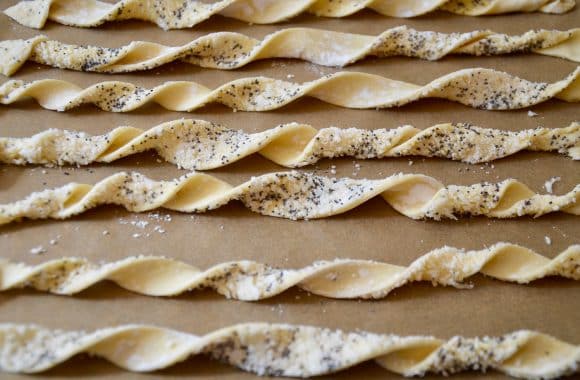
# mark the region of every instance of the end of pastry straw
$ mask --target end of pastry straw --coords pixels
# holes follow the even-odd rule
[[[0,56],[0,72],[6,76],[10,76],[16,72],[29,58],[32,54],[32,50],[38,42],[47,39],[47,36],[40,35],[33,38],[26,40],[15,40],[0,41],[0,51],[2,52],[2,56]]]
[[[40,29],[44,26],[48,17],[52,0],[32,0],[30,1],[20,1],[15,5],[6,9],[4,14],[20,24],[31,28]]]

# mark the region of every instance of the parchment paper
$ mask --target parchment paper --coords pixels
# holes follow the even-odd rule
[[[146,214],[135,215],[116,207],[103,207],[66,221],[32,221],[0,227],[0,250],[3,257],[35,264],[63,256],[82,256],[95,261],[120,259],[135,254],[166,255],[204,268],[224,261],[248,259],[297,268],[316,260],[340,258],[372,259],[405,265],[430,250],[447,244],[475,250],[502,240],[521,244],[551,257],[580,239],[578,218],[564,214],[506,220],[476,218],[444,222],[413,221],[395,212],[379,197],[346,214],[322,220],[296,222],[253,214],[237,202],[206,214],[193,216],[160,210],[161,216],[172,221],[159,221]],[[379,333],[430,334],[442,337],[502,334],[517,329],[535,329],[580,345],[580,285],[569,280],[549,279],[522,286],[474,276],[474,289],[432,288],[430,284],[414,284],[395,291],[384,300],[359,302],[326,299],[295,290],[263,302],[247,303],[228,300],[210,291],[196,291],[166,300],[132,294],[111,283],[102,283],[74,297],[55,296],[32,291],[9,291],[0,294],[0,322],[38,323],[52,328],[89,329],[128,323],[155,324],[199,334],[241,322],[262,321],[317,325],[348,330],[363,329]],[[319,128],[330,126],[376,128],[411,124],[424,129],[438,122],[469,122],[480,126],[516,130],[542,126],[562,127],[579,118],[578,105],[555,100],[532,108],[539,116],[529,117],[526,110],[507,112],[480,111],[442,100],[429,100],[392,110],[348,110],[305,98],[278,111],[261,113],[232,112],[229,108],[213,105],[191,114],[167,111],[154,104],[126,114],[105,113],[90,105],[63,114],[41,109],[34,101],[0,107],[0,136],[28,136],[51,127],[81,130],[96,134],[124,124],[146,129],[164,121],[182,118],[205,119],[248,131],[260,131],[288,121],[308,122]],[[472,18],[439,13],[408,20],[387,18],[366,10],[346,19],[325,19],[306,14],[279,25],[253,25],[217,16],[190,30],[164,32],[152,24],[141,22],[109,23],[98,29],[78,29],[49,22],[42,32],[19,26],[2,14],[0,18],[0,39],[28,38],[39,33],[67,42],[117,47],[137,39],[173,45],[183,44],[200,35],[217,31],[238,31],[258,38],[283,27],[300,26],[372,34],[403,24],[419,29],[449,32],[488,28],[499,32],[522,33],[533,28],[578,28],[579,8],[566,15],[525,14]],[[336,165],[336,175],[377,178],[400,172],[429,174],[448,184],[469,184],[484,180],[497,181],[513,176],[540,193],[546,180],[556,175],[562,179],[554,185],[554,193],[564,193],[580,182],[578,163],[553,153],[521,153],[490,165],[474,166],[443,160],[414,158],[362,161],[358,171],[352,159],[327,160],[307,169],[330,175],[330,165]],[[211,88],[240,77],[263,75],[284,79],[291,73],[296,81],[310,80],[337,70],[292,60],[266,60],[232,72],[204,69],[180,62],[150,71],[124,75],[71,72],[27,63],[13,78],[27,80],[58,77],[85,86],[101,81],[119,79],[150,87],[168,80],[195,80]],[[369,72],[416,83],[424,83],[455,70],[479,66],[504,70],[531,80],[556,81],[575,69],[575,63],[538,55],[476,58],[454,56],[435,63],[407,58],[367,59],[344,70]],[[74,181],[93,183],[119,170],[136,170],[157,179],[171,179],[184,173],[150,152],[105,165],[80,168],[0,167],[0,204],[19,199],[28,193]],[[130,374],[100,359],[80,357],[35,378],[61,379],[81,376],[92,379],[191,378],[248,379],[257,377],[201,356],[168,369],[154,374]],[[257,155],[210,173],[236,185],[255,175],[283,169]],[[401,378],[370,362],[328,378]],[[29,251],[41,244],[48,252],[34,257]],[[142,229],[130,222],[146,221],[150,224]],[[456,378],[480,378],[479,374],[463,374]],[[17,0],[11,0],[1,2],[3,10]],[[3,380],[23,377],[1,374]],[[495,372],[485,378],[504,378]],[[155,225],[167,232],[154,232]]]

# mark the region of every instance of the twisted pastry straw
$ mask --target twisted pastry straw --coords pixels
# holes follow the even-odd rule
[[[426,31],[418,31],[401,26],[386,31],[378,36],[372,36],[304,28],[291,28],[278,31],[267,36],[261,41],[238,33],[224,32],[214,33],[200,37],[182,46],[171,47],[149,42],[136,41],[119,48],[71,45],[40,36],[25,40],[8,40],[0,42],[0,50],[7,52],[0,57],[0,69],[4,75],[12,75],[28,60],[55,67],[82,71],[115,73],[148,70],[176,60],[209,68],[224,69],[236,69],[256,60],[271,58],[296,58],[327,66],[344,66],[369,56],[387,57],[400,55],[431,60],[438,60],[449,54],[494,55],[529,52],[560,57],[580,63],[580,28],[567,31],[545,30],[532,30],[522,35],[512,36],[483,30],[466,33],[455,33],[449,34]]]
[[[278,269],[265,264],[246,260],[219,264],[206,270],[201,270],[185,263],[162,257],[133,256],[115,262],[95,264],[81,258],[61,258],[33,266],[0,260],[0,290],[28,287],[56,294],[67,295],[76,294],[101,281],[109,280],[126,289],[142,294],[153,296],[172,296],[197,289],[210,288],[229,298],[247,301],[255,301],[275,296],[295,286],[315,294],[331,298],[384,298],[393,290],[415,281],[431,281],[433,285],[447,285],[459,288],[470,287],[462,281],[478,272],[497,279],[523,284],[549,276],[561,276],[580,281],[580,245],[573,245],[553,259],[549,259],[521,246],[507,243],[498,243],[482,250],[466,251],[447,246],[427,253],[406,267],[373,261],[343,259],[316,262],[309,266],[299,269]]]
[[[42,28],[47,19],[63,24],[81,27],[94,27],[109,21],[136,19],[153,22],[163,29],[174,29],[191,27],[217,14],[252,23],[265,24],[283,21],[305,12],[327,17],[343,17],[351,15],[365,8],[369,8],[385,16],[398,17],[414,17],[436,10],[443,10],[457,14],[473,16],[518,12],[564,13],[575,7],[575,0],[487,0],[483,1],[469,0],[343,0],[339,1],[327,0],[262,0],[258,2],[254,0],[219,0],[211,3],[202,1],[176,0],[169,1],[125,0],[112,4],[94,0],[34,0],[20,2],[3,12],[19,23],[32,28]]]
[[[473,164],[487,162],[508,156],[525,149],[535,151],[557,151],[576,160],[580,160],[580,124],[576,122],[565,128],[550,129],[541,127],[514,132],[476,127],[468,124],[439,124],[423,130],[410,126],[404,126],[394,129],[383,129],[369,130],[352,128],[344,129],[333,127],[318,130],[307,124],[289,123],[258,133],[247,133],[202,120],[181,119],[163,123],[146,131],[126,126],[116,128],[104,135],[93,136],[83,132],[49,129],[28,138],[10,138],[0,137],[0,162],[20,165],[33,164],[60,165],[86,165],[96,162],[108,163],[138,153],[153,149],[167,161],[186,169],[205,170],[225,166],[257,152],[281,166],[300,167],[315,163],[320,159],[348,156],[364,159],[409,156],[441,157]]]
[[[80,353],[101,357],[128,371],[148,372],[166,368],[200,353],[258,375],[306,377],[333,373],[372,359],[387,370],[407,376],[422,376],[428,373],[450,374],[468,370],[481,370],[494,369],[514,377],[530,379],[551,379],[578,372],[580,360],[580,346],[569,344],[549,335],[527,330],[520,330],[502,336],[469,338],[457,336],[444,340],[429,336],[403,336],[380,334],[363,331],[352,332],[300,325],[256,323],[248,323],[230,326],[201,336],[149,325],[127,325],[100,329],[92,332],[53,330],[36,325],[0,324],[0,367],[4,372],[33,373],[45,371]]]
[[[154,181],[138,173],[121,172],[107,177],[94,185],[71,183],[59,188],[33,193],[22,200],[0,206],[0,225],[24,218],[37,219],[64,219],[103,204],[120,205],[133,212],[143,212],[161,207],[182,212],[203,212],[221,207],[233,200],[239,200],[252,211],[265,215],[287,218],[291,220],[321,218],[343,213],[380,194],[396,211],[414,219],[430,218],[436,220],[464,215],[482,215],[490,217],[505,218],[527,215],[539,216],[552,212],[560,211],[580,216],[580,184],[565,195],[538,195],[523,184],[512,179],[497,183],[480,183],[469,186],[445,186],[431,177],[414,174],[398,174],[379,180],[341,178],[330,178],[308,173],[292,171],[262,175],[235,187],[212,176],[194,172],[171,181]]]
[[[343,107],[363,109],[401,106],[425,98],[443,98],[480,109],[495,110],[518,109],[528,107],[555,98],[570,102],[580,102],[580,66],[566,78],[552,84],[531,82],[506,73],[484,68],[463,69],[443,76],[423,86],[394,80],[371,74],[352,72],[341,72],[322,77],[316,80],[300,84],[264,77],[253,77],[234,80],[212,90],[194,82],[167,82],[152,89],[141,88],[130,83],[112,81],[104,82],[82,89],[69,82],[57,80],[40,80],[27,83],[13,79],[0,85],[0,104],[10,104],[29,97],[34,98],[43,108],[64,111],[90,102],[103,110],[114,112],[128,112],[153,101],[167,109],[175,111],[191,111],[213,102],[221,103],[235,110],[248,111],[266,111],[280,108],[297,99],[306,96],[314,97],[328,103]]]

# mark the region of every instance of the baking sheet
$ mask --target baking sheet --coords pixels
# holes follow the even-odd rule
[[[340,258],[375,259],[405,266],[428,251],[446,244],[475,250],[502,240],[520,244],[552,257],[571,244],[580,242],[578,218],[564,214],[506,220],[474,218],[442,222],[413,221],[395,212],[379,197],[345,214],[322,220],[298,222],[257,215],[235,202],[216,211],[194,216],[161,210],[158,215],[132,214],[118,207],[102,207],[66,221],[29,221],[0,228],[0,250],[3,257],[29,263],[38,263],[63,256],[81,256],[95,261],[120,259],[131,254],[166,255],[204,268],[228,260],[251,259],[279,266],[300,267],[317,260]],[[51,328],[86,329],[129,323],[155,324],[199,334],[241,322],[265,321],[315,325],[348,330],[363,329],[379,333],[430,334],[442,337],[502,334],[517,329],[534,329],[580,345],[580,285],[565,279],[544,279],[525,287],[479,277],[473,277],[474,289],[432,288],[430,284],[413,284],[396,290],[385,299],[377,301],[330,300],[294,290],[265,301],[250,303],[228,300],[210,291],[196,291],[166,300],[132,294],[110,283],[102,283],[74,297],[55,296],[27,290],[0,293],[0,322],[38,323]],[[309,123],[320,129],[328,126],[380,128],[411,124],[424,129],[438,122],[468,122],[484,127],[517,130],[539,126],[561,127],[579,119],[578,105],[554,100],[532,108],[539,116],[527,117],[527,110],[495,112],[477,110],[442,100],[425,100],[394,110],[347,110],[306,97],[282,109],[263,113],[234,112],[224,106],[212,105],[192,113],[171,112],[153,104],[127,114],[106,113],[88,105],[63,114],[45,110],[32,101],[0,107],[0,136],[28,136],[49,128],[64,128],[100,134],[122,124],[143,128],[183,117],[209,120],[251,132],[294,121]],[[524,14],[474,18],[438,13],[410,20],[385,18],[368,10],[341,20],[304,15],[278,25],[253,25],[217,16],[189,30],[164,32],[152,24],[134,21],[108,24],[97,29],[76,29],[49,22],[42,32],[18,26],[4,15],[0,16],[0,39],[28,38],[40,33],[65,42],[117,47],[138,39],[178,46],[211,31],[236,31],[259,38],[282,27],[300,26],[377,35],[385,29],[405,24],[418,29],[446,32],[486,29],[509,33],[522,33],[533,28],[578,28],[579,8],[565,15]],[[436,159],[409,158],[367,161],[349,159],[325,160],[307,169],[330,175],[331,164],[336,166],[336,176],[379,178],[399,172],[429,174],[450,185],[517,178],[536,192],[544,192],[544,182],[555,175],[562,179],[554,185],[555,193],[564,194],[580,181],[578,164],[560,155],[545,153],[522,153],[489,165],[474,166]],[[291,73],[296,81],[310,80],[338,70],[293,60],[265,60],[234,71],[209,70],[178,62],[145,72],[113,75],[64,71],[28,63],[12,78],[25,80],[59,78],[85,86],[104,80],[123,80],[150,87],[168,80],[195,80],[211,88],[240,77],[262,75],[285,79]],[[422,84],[455,70],[478,66],[498,69],[536,81],[557,81],[575,69],[575,63],[538,55],[477,58],[452,56],[436,63],[407,58],[366,59],[343,70],[373,73]],[[185,173],[148,152],[108,164],[80,168],[0,167],[0,204],[19,199],[33,191],[74,181],[92,183],[120,170],[136,170],[156,179],[170,179]],[[96,379],[184,378],[249,379],[257,377],[200,356],[154,374],[130,374],[102,360],[79,357],[35,378],[67,378],[79,376]],[[209,173],[237,185],[252,176],[283,169],[257,155]],[[370,362],[328,378],[356,377],[390,379],[401,378]],[[34,257],[29,251],[41,244],[48,252]],[[465,373],[460,378],[481,378],[478,374]],[[3,10],[17,0],[2,1]],[[501,374],[491,373],[486,378],[503,378]],[[3,374],[3,380],[23,377]],[[153,231],[159,225],[166,233]]]

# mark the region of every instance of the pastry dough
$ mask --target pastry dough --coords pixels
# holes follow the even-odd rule
[[[409,156],[440,157],[474,164],[493,161],[516,153],[522,150],[543,151],[555,151],[580,161],[580,123],[576,122],[565,128],[550,129],[541,127],[514,132],[481,128],[467,124],[441,124],[422,130],[409,126],[392,129],[365,130],[353,128],[343,129],[335,127],[325,128],[319,131],[310,125],[294,123],[284,124],[260,133],[247,133],[202,120],[188,120],[180,119],[161,124],[147,131],[131,127],[118,127],[106,134],[95,136],[82,132],[50,129],[28,138],[12,138],[0,137],[0,162],[21,165],[34,164],[57,165],[86,165],[96,162],[111,162],[131,155],[149,150],[155,150],[167,161],[186,169],[205,170],[222,167],[257,152],[280,165],[287,167],[300,167],[315,163],[320,159],[348,156],[364,159]]]
[[[574,7],[575,0],[412,0],[291,0],[219,0],[211,2],[185,0],[157,1],[145,0],[123,0],[113,4],[95,0],[34,0],[21,2],[7,9],[4,13],[19,23],[34,28],[42,28],[47,19],[63,24],[81,27],[94,27],[109,21],[118,21],[130,19],[138,19],[152,22],[165,29],[189,28],[217,14],[253,23],[264,24],[283,21],[305,12],[327,17],[344,17],[355,13],[367,7],[385,16],[400,17],[415,17],[439,9],[458,14],[474,16],[516,12],[565,13]]]
[[[28,82],[11,80],[0,85],[0,104],[10,104],[31,96],[44,108],[63,111],[88,103],[94,104],[102,110],[114,112],[127,112],[153,101],[172,111],[191,111],[213,102],[221,103],[235,110],[248,111],[265,111],[277,109],[304,96],[314,97],[331,104],[344,107],[363,109],[401,106],[423,98],[443,98],[481,109],[496,110],[518,109],[528,107],[555,98],[571,102],[580,102],[580,66],[563,80],[551,84],[528,81],[506,73],[484,68],[464,69],[436,79],[424,86],[398,81],[375,75],[355,72],[341,72],[300,84],[264,77],[254,77],[238,79],[212,90],[194,82],[167,82],[152,89],[146,89],[129,83],[112,81],[104,82],[83,89],[69,82],[51,79]]]
[[[162,257],[139,256],[108,263],[94,264],[82,258],[61,258],[33,266],[0,260],[0,290],[26,287],[57,294],[70,295],[78,293],[99,282],[109,280],[128,290],[151,296],[174,296],[190,290],[210,288],[229,298],[247,301],[255,301],[275,296],[292,287],[297,286],[314,294],[332,298],[384,298],[394,289],[416,281],[431,281],[433,285],[446,285],[461,288],[470,287],[462,282],[478,272],[497,279],[524,284],[548,276],[561,276],[580,281],[580,245],[571,246],[554,259],[549,259],[521,246],[505,243],[499,243],[487,248],[476,251],[466,251],[451,247],[445,247],[431,251],[406,267],[373,261],[342,259],[331,261],[320,261],[300,269],[280,269],[252,261],[239,261],[220,264],[203,271],[185,263]]]
[[[208,68],[223,69],[236,69],[256,60],[279,57],[301,59],[325,66],[344,66],[369,56],[387,57],[392,56],[406,56],[434,60],[440,59],[449,54],[496,55],[515,53],[535,53],[561,57],[580,63],[580,28],[567,31],[545,30],[533,30],[521,35],[512,36],[486,31],[446,34],[427,31],[418,31],[401,26],[386,31],[378,36],[370,36],[304,28],[294,28],[281,30],[267,36],[261,41],[238,33],[222,32],[202,36],[183,46],[172,47],[150,42],[137,41],[119,48],[71,45],[41,35],[27,40],[8,40],[0,42],[0,51],[7,48],[9,53],[0,56],[0,65],[6,75],[12,75],[27,60],[54,67],[82,71],[114,73],[148,70],[176,60],[182,61]]]
[[[143,212],[161,207],[182,212],[203,212],[221,207],[233,200],[239,200],[249,209],[260,214],[297,220],[302,219],[322,218],[343,213],[380,194],[396,211],[414,219],[430,218],[437,220],[465,215],[484,215],[489,217],[506,218],[527,215],[539,216],[558,211],[580,215],[580,183],[566,195],[536,194],[523,184],[511,179],[496,183],[480,183],[469,186],[444,186],[434,178],[416,174],[399,174],[377,180],[341,178],[330,178],[309,173],[293,171],[261,175],[235,187],[212,176],[194,172],[171,181],[154,181],[138,173],[121,172],[107,177],[94,185],[71,183],[59,188],[33,193],[22,200],[0,206],[0,225],[24,218],[37,219],[64,219],[103,204],[116,204],[134,212]]]
[[[303,325],[249,323],[235,325],[200,336],[159,327],[144,325],[127,325],[100,329],[92,332],[53,330],[36,325],[0,324],[0,367],[4,372],[33,373],[45,371],[80,353],[101,357],[124,369],[137,372],[147,372],[166,368],[200,353],[258,375],[306,377],[333,373],[372,359],[387,370],[407,376],[422,376],[428,373],[450,374],[468,370],[483,370],[494,369],[514,377],[530,379],[552,379],[578,372],[580,360],[580,347],[561,341],[554,337],[533,331],[521,330],[497,337],[481,337],[469,338],[457,336],[444,340],[429,336],[402,336],[379,334],[364,331],[350,332]]]

